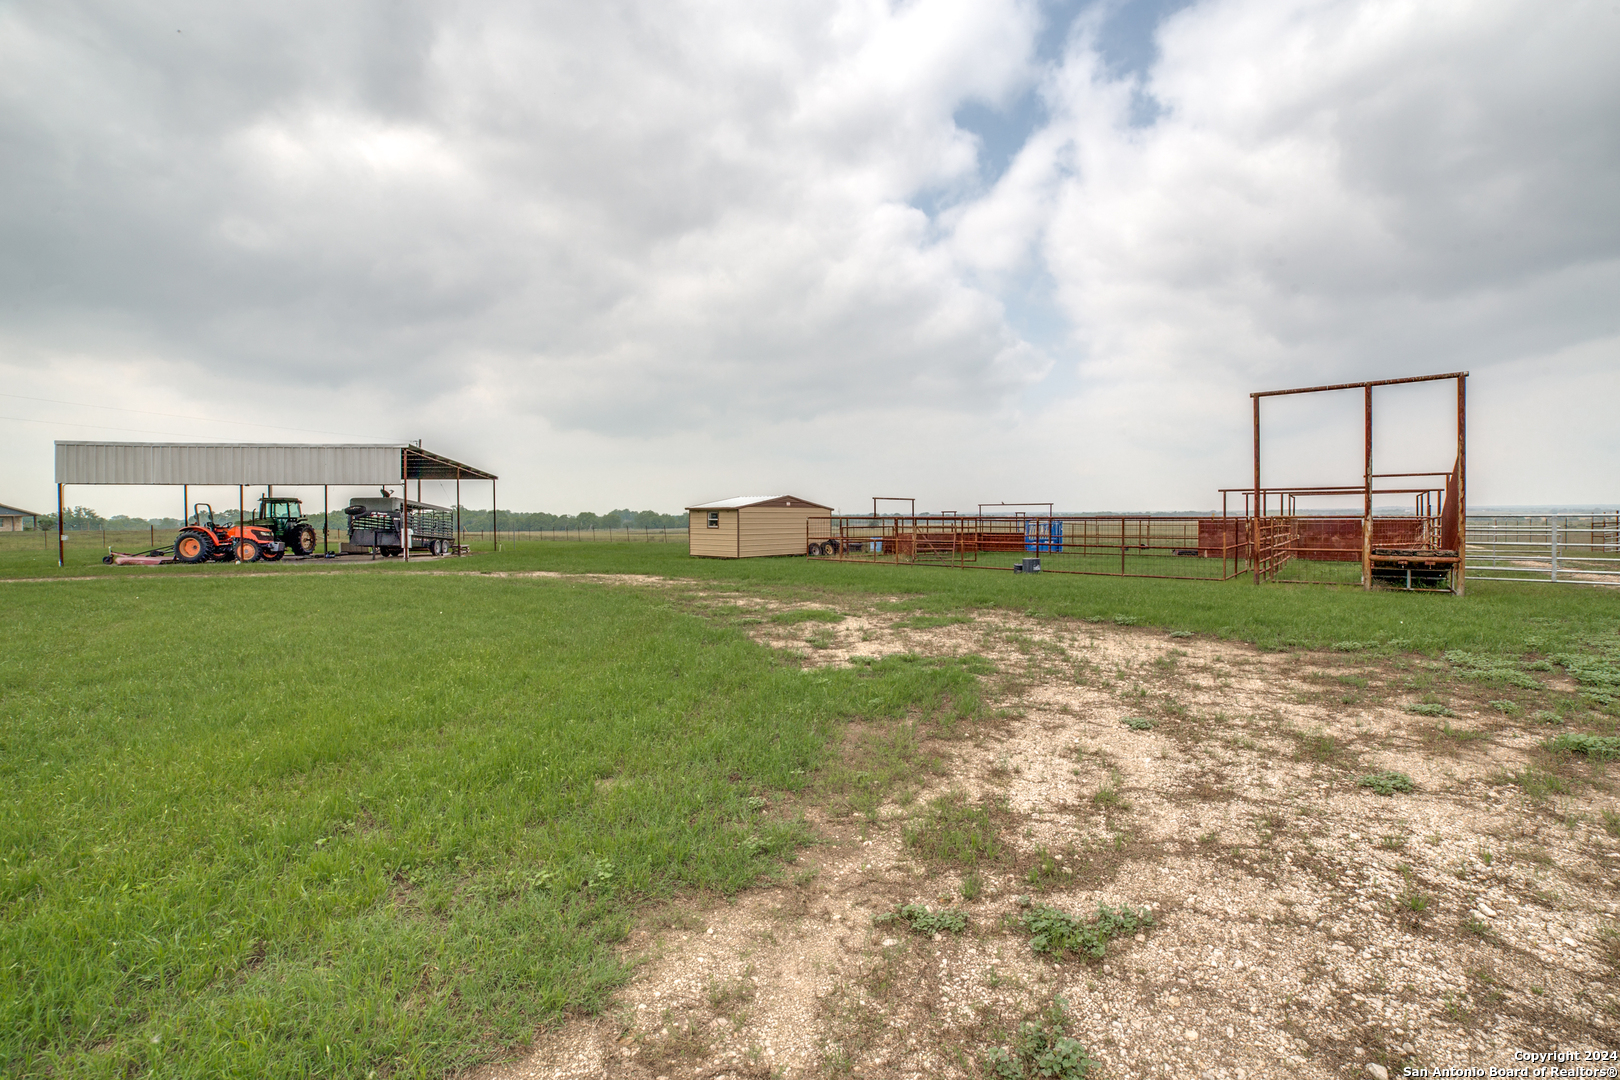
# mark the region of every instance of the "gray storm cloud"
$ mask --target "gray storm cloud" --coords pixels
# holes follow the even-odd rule
[[[903,4],[287,5],[258,9],[23,3],[0,15],[0,374],[13,394],[390,437],[417,437],[499,467],[524,505],[672,504],[739,490],[791,489],[848,504],[895,482],[941,505],[1034,494],[1073,506],[1208,506],[1215,485],[1243,475],[1247,391],[1261,387],[1471,367],[1479,400],[1475,487],[1494,501],[1620,500],[1604,406],[1620,388],[1620,127],[1619,18],[1609,5],[1209,2],[1188,5],[1159,24],[1153,61],[1121,72],[1099,32],[1122,6],[1083,9],[1054,59],[1036,48],[1056,13],[1028,2]],[[179,421],[2,400],[7,435],[1,461],[36,502],[48,481],[50,438],[129,437],[74,424],[172,429]],[[970,102],[1004,116],[1029,91],[1043,106],[1003,175],[988,175],[982,141],[952,119]],[[1029,325],[1018,300],[1036,286],[1051,296],[1059,331]],[[197,424],[195,438],[276,438],[273,430]],[[1522,439],[1551,449],[1528,461],[1499,435]]]

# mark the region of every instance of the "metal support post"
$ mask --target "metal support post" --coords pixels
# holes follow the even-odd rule
[[[63,486],[60,482],[57,486],[58,492],[58,512],[57,516],[58,524],[58,564],[59,568],[65,565],[64,505]]]
[[[1554,582],[1558,581],[1559,531],[1559,518],[1554,515],[1548,515],[1551,557],[1550,562],[1550,580]]]
[[[408,563],[410,546],[409,535],[409,484],[408,475],[404,475],[406,471],[402,465],[401,493],[402,513],[400,525],[401,556],[403,561]]]
[[[1372,536],[1373,428],[1372,385],[1364,386],[1364,497],[1362,558],[1364,591],[1372,589]]]
[[[1466,372],[1457,375],[1457,455],[1456,462],[1457,484],[1457,551],[1458,561],[1454,564],[1453,585],[1455,595],[1464,596],[1467,539],[1466,506]]]
[[[1250,559],[1254,583],[1258,585],[1261,579],[1260,566],[1261,493],[1260,402],[1259,396],[1252,396],[1253,408],[1253,477],[1254,491],[1252,511]]]

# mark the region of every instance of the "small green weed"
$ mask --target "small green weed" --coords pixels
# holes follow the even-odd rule
[[[1580,733],[1563,733],[1549,740],[1546,744],[1548,749],[1586,755],[1593,760],[1611,760],[1620,757],[1620,736],[1603,736]]]
[[[1452,717],[1456,715],[1450,708],[1442,704],[1427,702],[1407,705],[1406,711],[1416,715],[1432,717]]]
[[[922,819],[907,826],[904,833],[904,843],[922,858],[930,862],[955,864],[969,867],[996,860],[1002,849],[997,830],[987,808],[969,803],[963,793],[951,792],[931,800],[927,814]]]
[[[1182,639],[1191,638],[1195,636],[1192,631],[1182,630],[1171,631],[1168,636],[1173,639]]]
[[[1510,700],[1498,700],[1489,702],[1489,706],[1496,711],[1509,716],[1516,715],[1523,710],[1518,703]]]
[[[1542,685],[1540,681],[1531,677],[1510,661],[1500,657],[1488,656],[1452,649],[1444,654],[1444,658],[1451,667],[1453,673],[1463,679],[1509,685],[1527,689],[1540,689]]]
[[[770,616],[770,622],[792,625],[808,622],[834,623],[842,621],[846,616],[828,609],[806,608],[779,612]]]
[[[1612,836],[1620,837],[1620,813],[1605,809],[1602,813],[1602,826],[1607,833]]]
[[[894,623],[894,627],[902,629],[930,629],[962,624],[973,623],[973,618],[962,616],[918,615],[898,620]]]
[[[1018,922],[1031,936],[1030,944],[1033,951],[1062,959],[1072,953],[1083,958],[1100,959],[1106,954],[1108,942],[1112,939],[1153,925],[1153,914],[1146,907],[1138,911],[1125,904],[1117,908],[1099,904],[1096,919],[1085,921],[1048,906],[1041,905],[1018,917]]]
[[[1120,810],[1129,809],[1130,805],[1120,792],[1118,786],[1119,777],[1117,773],[1112,776],[1109,782],[1099,789],[1091,798],[1092,803],[1100,809],[1111,809]]]
[[[913,903],[900,906],[894,911],[878,915],[873,919],[874,925],[898,921],[906,923],[913,932],[927,936],[943,932],[962,933],[967,929],[968,921],[966,913],[953,909],[943,908],[936,912],[923,904]]]
[[[1359,780],[1359,786],[1366,787],[1383,796],[1391,796],[1397,792],[1411,792],[1415,787],[1409,776],[1400,772],[1386,770],[1364,776]]]
[[[977,900],[983,893],[983,882],[979,874],[974,871],[964,876],[959,887],[959,895],[965,900],[971,902]]]
[[[1402,910],[1415,914],[1421,914],[1427,911],[1432,904],[1432,898],[1416,889],[1407,891],[1397,898],[1397,904]]]
[[[1038,850],[1035,862],[1026,873],[1026,881],[1031,887],[1044,891],[1048,890],[1065,881],[1073,872],[1070,868],[1064,865],[1060,857],[1055,857],[1043,847]]]
[[[986,1052],[984,1062],[986,1073],[995,1080],[1085,1080],[1099,1064],[1079,1041],[1065,1035],[1068,1019],[1066,1003],[1058,997],[1049,1009],[1036,1021],[1023,1023],[1016,1043],[1011,1048],[998,1046]]]
[[[730,1015],[753,1001],[758,991],[751,980],[753,969],[751,964],[743,976],[733,979],[717,979],[709,983],[706,989],[706,993],[710,1006],[720,1013]]]
[[[1475,741],[1486,738],[1486,733],[1480,731],[1453,727],[1448,723],[1443,723],[1436,731],[1445,738],[1460,742]]]
[[[1300,737],[1300,746],[1304,755],[1319,763],[1328,763],[1337,759],[1342,748],[1339,742],[1335,737],[1324,732],[1318,732]]]
[[[1552,724],[1561,724],[1565,721],[1559,714],[1553,711],[1544,709],[1531,712],[1530,719],[1539,723]]]
[[[1138,731],[1151,730],[1156,726],[1154,721],[1144,717],[1128,717],[1123,720],[1123,724],[1130,729]]]
[[[1620,969],[1620,926],[1611,923],[1599,926],[1600,952],[1604,960],[1612,967]]]
[[[1611,644],[1607,652],[1597,655],[1563,654],[1552,657],[1553,661],[1564,667],[1567,673],[1596,701],[1604,705],[1612,704],[1620,695],[1620,650]]]
[[[1568,782],[1561,777],[1547,771],[1528,766],[1518,772],[1502,774],[1503,779],[1521,788],[1527,796],[1534,801],[1541,802],[1556,794],[1566,794],[1571,790]]]

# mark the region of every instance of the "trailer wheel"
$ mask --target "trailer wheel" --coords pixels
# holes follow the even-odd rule
[[[180,534],[176,541],[175,550],[175,557],[178,562],[192,564],[205,562],[213,555],[213,543],[205,533],[187,531]]]
[[[295,527],[287,538],[288,550],[295,555],[305,557],[313,554],[316,546],[316,535],[312,527],[306,523]]]
[[[237,561],[248,563],[260,561],[262,557],[262,550],[255,540],[248,538],[242,538],[235,541],[233,545],[233,552]]]
[[[811,540],[808,544],[808,548],[807,555],[813,557],[820,554],[820,547],[819,542]]]
[[[831,540],[822,542],[819,546],[819,554],[828,557],[832,556],[836,552],[833,543]]]
[[[437,539],[432,542],[432,554],[439,557],[447,556],[449,544],[447,540],[441,539]]]
[[[827,541],[831,548],[831,554],[836,555],[840,553],[841,546],[837,538]]]

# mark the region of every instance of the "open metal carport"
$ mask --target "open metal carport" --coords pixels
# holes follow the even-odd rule
[[[330,514],[329,487],[400,483],[405,496],[407,481],[417,480],[419,502],[422,480],[456,481],[456,535],[461,540],[460,485],[463,480],[491,482],[492,535],[498,547],[498,512],[496,508],[496,475],[429,451],[416,444],[233,444],[70,442],[55,442],[55,478],[58,491],[58,565],[64,564],[65,536],[63,525],[64,491],[69,485],[156,485],[181,487],[184,504],[191,486],[237,486],[239,490],[239,519],[244,512],[246,486],[321,486],[325,497],[324,514]],[[191,508],[186,504],[182,520],[189,518]],[[409,544],[405,544],[404,557],[409,558]]]

